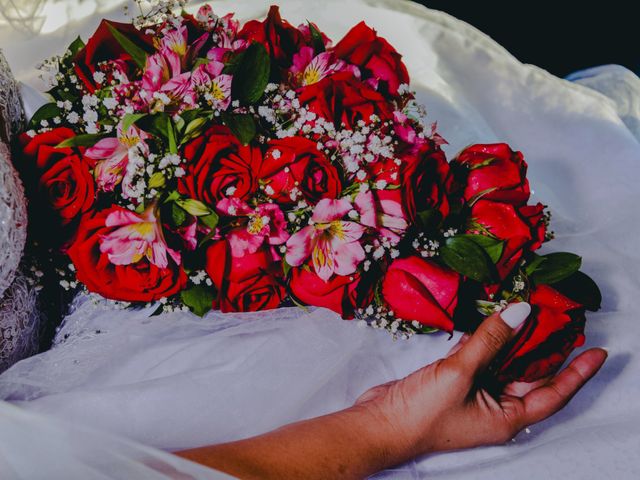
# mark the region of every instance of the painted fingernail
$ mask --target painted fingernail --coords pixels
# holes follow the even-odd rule
[[[526,302],[517,302],[509,305],[505,310],[500,313],[500,316],[504,322],[512,328],[515,328],[521,324],[527,318],[531,311],[531,306]]]

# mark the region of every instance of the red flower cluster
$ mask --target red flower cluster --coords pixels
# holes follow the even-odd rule
[[[22,135],[25,169],[34,187],[33,207],[53,210],[62,252],[74,264],[75,281],[108,298],[130,302],[162,301],[164,308],[189,308],[202,316],[211,307],[227,312],[264,310],[295,303],[329,308],[347,319],[356,318],[399,335],[474,327],[459,316],[477,309],[485,316],[513,301],[529,300],[535,309],[499,369],[500,380],[533,380],[554,370],[583,339],[584,310],[589,298],[567,291],[562,282],[580,273],[579,257],[569,254],[536,255],[535,251],[551,236],[543,204],[530,204],[525,158],[505,144],[472,145],[448,163],[434,126],[427,126],[410,90],[407,70],[395,48],[364,23],[357,24],[335,47],[313,22],[296,27],[283,20],[275,6],[264,21],[251,20],[242,27],[229,15],[218,18],[207,5],[194,16],[185,15],[142,28],[104,21],[86,45],[75,42],[60,62],[64,74],[52,91],[54,101],[35,114],[31,125],[39,130]]]

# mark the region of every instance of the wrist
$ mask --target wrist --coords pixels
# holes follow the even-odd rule
[[[416,430],[415,425],[406,425],[407,419],[402,419],[399,411],[389,408],[378,400],[352,406],[345,411],[357,419],[357,423],[362,434],[362,441],[371,446],[371,455],[380,461],[380,469],[388,468],[402,463],[427,452],[422,446],[423,442],[415,435]]]

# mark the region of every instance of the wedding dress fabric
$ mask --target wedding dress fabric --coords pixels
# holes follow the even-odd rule
[[[450,16],[399,0],[306,1],[288,0],[280,2],[283,16],[296,24],[311,18],[335,41],[363,18],[403,54],[416,92],[449,144],[444,148],[450,157],[469,143],[505,141],[526,155],[534,199],[550,205],[556,239],[543,247],[543,251],[571,251],[584,256],[583,270],[597,280],[604,294],[603,309],[588,315],[585,346],[608,346],[610,355],[601,372],[558,414],[520,434],[510,444],[426,456],[380,474],[376,478],[411,479],[510,479],[526,473],[528,478],[638,479],[640,466],[636,456],[640,448],[640,356],[636,353],[640,332],[635,303],[640,290],[639,213],[640,146],[617,102],[591,89],[561,80],[534,66],[523,65],[485,35]],[[184,312],[150,317],[151,309],[134,311],[116,310],[108,304],[79,297],[50,351],[20,362],[0,376],[0,397],[31,414],[44,415],[51,421],[74,423],[167,451],[242,438],[348,406],[367,388],[402,376],[444,355],[459,337],[435,334],[394,341],[388,334],[345,321],[325,309],[286,309],[248,314],[211,313],[202,319]],[[79,33],[88,35],[104,12],[50,34],[4,47],[18,77],[37,87],[30,68],[44,55],[58,52]],[[259,1],[237,2],[218,0],[213,5],[219,15],[235,10],[240,19],[264,17],[270,2]],[[12,447],[0,425],[0,453]],[[83,446],[85,454],[92,445],[101,448],[96,434]]]

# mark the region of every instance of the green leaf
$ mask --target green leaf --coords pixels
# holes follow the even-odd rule
[[[75,147],[82,146],[89,147],[94,145],[100,140],[108,136],[104,134],[81,134],[67,139],[55,146],[57,148]]]
[[[208,227],[212,229],[212,230],[216,228],[217,225],[219,220],[219,215],[214,212],[212,212],[207,215],[199,217],[202,222]]]
[[[139,120],[147,116],[147,114],[138,114],[128,113],[123,117],[122,122],[122,130],[125,132],[129,130],[129,128]]]
[[[473,241],[485,251],[494,264],[498,263],[502,255],[504,248],[504,241],[484,235],[476,234],[463,234],[456,236],[467,238]]]
[[[286,277],[289,273],[292,267],[288,262],[287,263],[284,257],[282,259],[283,275]]]
[[[201,202],[197,200],[193,199],[186,199],[182,200],[178,199],[174,202],[190,214],[199,217],[208,215],[211,213],[211,209]]]
[[[177,154],[178,150],[176,140],[175,132],[172,120],[169,118],[167,122],[167,127],[166,125],[167,133],[167,137],[169,145],[169,151],[173,154]]]
[[[144,69],[146,65],[147,53],[109,23],[107,21],[107,27],[114,38],[120,45],[132,58],[135,63],[142,69]]]
[[[265,88],[268,82],[270,71],[270,59],[265,47],[260,43],[254,42],[245,50],[241,54],[234,72],[233,71],[232,90],[232,97],[246,104],[252,104],[257,102],[263,96]]]
[[[187,215],[184,209],[183,209],[174,202],[171,206],[171,216],[173,224],[177,227],[183,225],[186,220]]]
[[[177,200],[181,198],[179,192],[175,190],[174,190],[170,192],[170,193],[166,198],[163,203],[175,202]]]
[[[587,310],[596,311],[601,308],[602,296],[601,291],[593,279],[581,271],[577,271],[568,277],[550,285],[562,294],[574,301],[584,305]]]
[[[68,47],[68,51],[70,51],[72,56],[75,56],[81,49],[85,47],[85,44],[83,40],[78,36]]]
[[[40,127],[41,120],[49,120],[61,114],[60,108],[54,103],[47,103],[42,106],[35,112],[30,121],[29,124],[30,127]]]
[[[531,261],[526,265],[525,270],[526,275],[529,276],[545,261],[546,261],[546,257],[538,255],[534,253],[532,253],[533,256]]]
[[[455,271],[472,279],[484,283],[490,283],[493,279],[493,267],[491,260],[485,252],[484,249],[472,240],[459,236],[446,238],[444,245],[441,246],[439,251],[442,261]]]
[[[211,289],[201,285],[194,285],[191,287],[180,292],[181,301],[186,305],[197,315],[201,317],[211,310],[213,301],[215,297],[214,293]]]
[[[222,120],[243,145],[247,145],[252,141],[256,134],[256,126],[254,118],[249,114],[232,114],[224,112],[222,115]]]
[[[194,138],[198,136],[202,133],[203,127],[208,123],[209,119],[205,117],[197,117],[189,122],[186,126],[183,136],[179,144],[183,144]]]
[[[310,29],[312,43],[315,55],[317,55],[325,51],[325,47],[321,32],[316,28],[314,24],[308,21],[309,31]]]
[[[148,187],[151,188],[160,188],[164,186],[166,181],[164,174],[161,172],[154,172],[149,179],[148,183]]]
[[[147,115],[136,120],[136,124],[143,130],[159,138],[169,141],[169,127],[172,126],[172,121],[168,114],[163,112],[158,112],[158,113]]]
[[[581,257],[572,253],[564,252],[557,252],[544,255],[545,261],[538,266],[534,272],[529,276],[536,284],[552,284],[560,281],[570,276],[579,270],[581,265]]]

